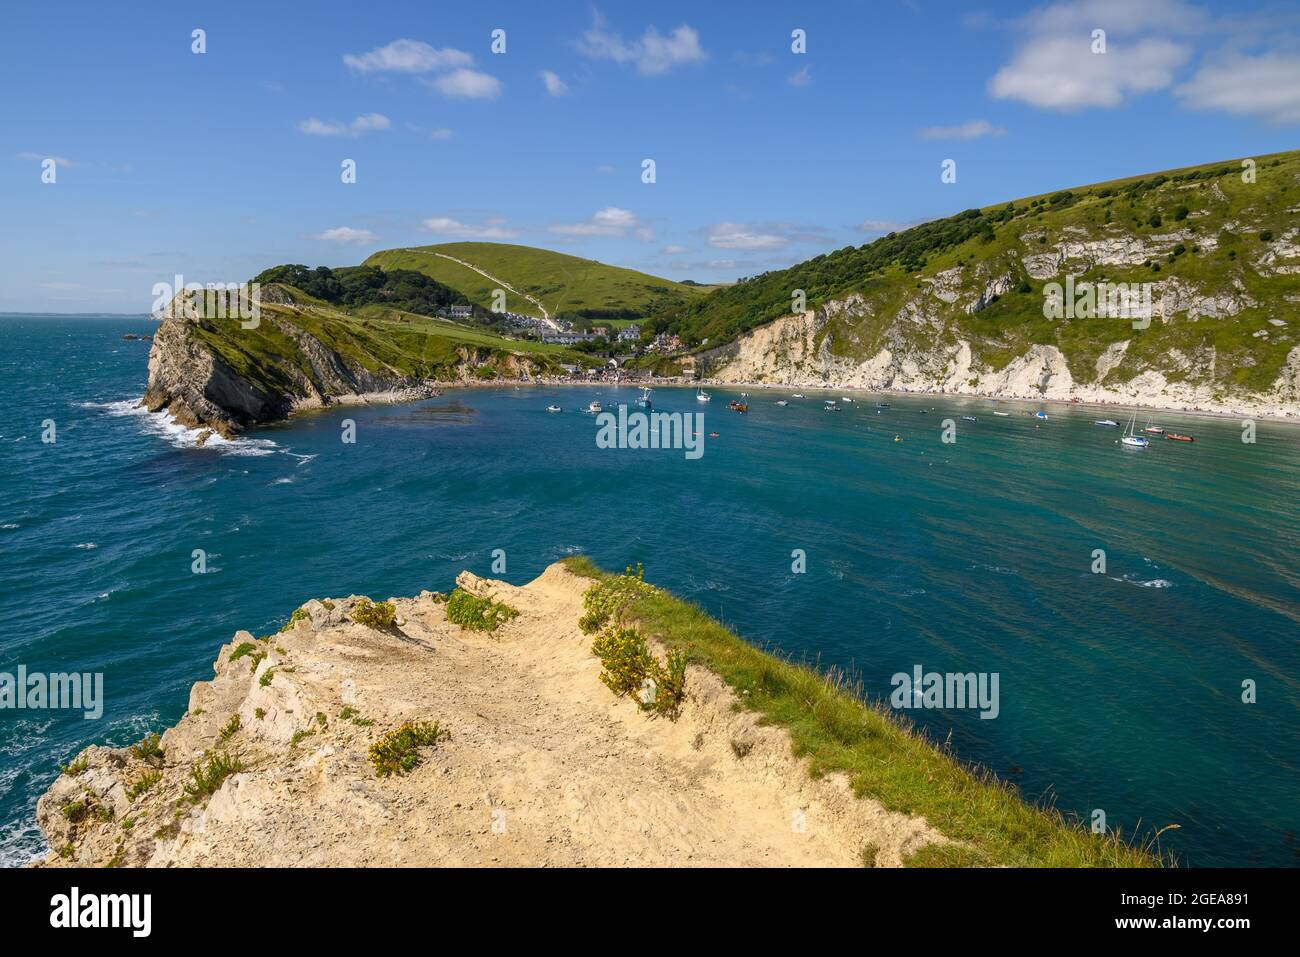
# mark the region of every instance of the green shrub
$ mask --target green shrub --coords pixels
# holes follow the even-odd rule
[[[1259,239],[1263,242],[1270,242],[1273,238],[1273,234],[1271,230],[1265,229],[1259,233]]]
[[[241,718],[236,712],[227,723],[220,731],[221,740],[227,740],[235,734],[240,729],[241,723]]]
[[[408,772],[420,763],[419,748],[436,746],[438,741],[450,735],[436,722],[407,722],[396,730],[388,733],[371,747],[369,757],[379,777]]]
[[[146,761],[152,759],[163,759],[165,755],[159,743],[161,737],[156,733],[145,735],[138,743],[130,747],[130,753],[139,760]]]
[[[162,778],[162,772],[155,770],[143,772],[140,777],[130,784],[126,792],[129,799],[133,801],[141,794],[145,793]]]
[[[212,794],[218,789],[227,777],[242,770],[243,766],[239,757],[223,752],[207,754],[206,765],[202,760],[191,768],[190,780],[185,786],[184,791],[189,798],[196,801]]]
[[[458,587],[449,596],[446,607],[446,615],[449,620],[468,630],[493,632],[505,622],[518,616],[517,610],[503,603],[495,602],[490,599],[477,597]]]
[[[622,576],[610,576],[588,589],[583,598],[583,605],[586,612],[579,622],[582,631],[589,634],[599,631],[612,621],[616,625],[621,623],[620,617],[626,608],[640,598],[653,594],[657,590],[643,581],[644,569],[639,562],[634,571],[629,565]]]
[[[686,653],[679,651],[669,651],[666,664],[660,664],[649,648],[643,635],[634,628],[615,628],[611,627],[592,641],[592,653],[602,661],[600,680],[618,696],[630,695],[643,708],[674,720],[678,717],[685,694]],[[646,701],[640,693],[649,681],[654,696]]]
[[[353,609],[350,616],[353,621],[366,626],[378,629],[391,628],[395,621],[395,606],[390,602],[385,601],[376,603],[367,598],[361,598]]]
[[[88,758],[82,757],[72,762],[67,765],[61,766],[61,770],[64,775],[75,777],[88,769]]]
[[[257,646],[250,642],[242,642],[231,652],[228,661],[232,662],[241,658],[255,654],[257,650]]]
[[[286,624],[279,629],[280,633],[284,633],[289,631],[300,621],[307,620],[309,615],[304,608],[300,607],[293,612]]]

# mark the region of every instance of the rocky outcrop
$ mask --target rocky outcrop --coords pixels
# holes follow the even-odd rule
[[[167,412],[180,424],[193,429],[210,429],[227,438],[256,423],[280,420],[296,411],[338,404],[422,399],[438,394],[436,380],[401,372],[384,361],[394,347],[379,337],[382,327],[365,322],[343,325],[344,314],[296,302],[291,293],[273,284],[262,289],[261,314],[253,328],[245,330],[237,319],[196,319],[177,296],[164,311],[149,356],[148,383],[142,404],[153,412]],[[538,375],[542,367],[531,358],[488,348],[458,345],[447,351],[454,356],[440,374],[446,381],[475,381],[485,376],[517,379]],[[309,330],[336,325],[339,337],[348,344],[349,352],[328,345]],[[373,330],[376,338],[372,344],[365,336]],[[425,351],[417,344],[418,358]]]
[[[677,720],[651,719],[628,697],[615,697],[600,681],[601,664],[578,625],[588,581],[555,564],[525,587],[463,573],[456,582],[472,594],[507,603],[519,613],[492,634],[466,631],[449,621],[441,595],[394,599],[397,620],[387,630],[358,624],[350,616],[360,597],[308,601],[283,632],[260,639],[241,631],[219,650],[212,680],[193,685],[185,715],[154,745],[133,750],[89,747],[38,801],[37,818],[51,845],[43,866],[682,866],[860,866],[863,847],[874,846],[877,866],[895,865],[924,844],[947,841],[920,817],[888,811],[872,799],[856,797],[845,775],[811,776],[784,729],[762,722],[717,675],[692,664],[686,674],[686,701]],[[435,722],[443,735],[404,772],[380,776],[370,751],[389,733],[409,722]]]

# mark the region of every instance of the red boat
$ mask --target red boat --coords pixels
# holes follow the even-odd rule
[[[729,404],[728,408],[733,411],[744,413],[748,411],[748,404],[733,400]]]
[[[1174,441],[1193,442],[1194,440],[1193,436],[1179,434],[1177,433],[1171,432],[1166,434],[1166,438]]]

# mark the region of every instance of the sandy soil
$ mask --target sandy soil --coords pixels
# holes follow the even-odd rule
[[[164,736],[163,780],[132,802],[124,790],[146,767],[125,752],[88,748],[86,771],[58,779],[37,812],[55,850],[47,864],[101,863],[114,856],[127,865],[861,866],[863,848],[874,846],[877,866],[890,866],[927,841],[944,840],[921,819],[886,811],[873,801],[853,798],[844,779],[811,780],[783,730],[757,726],[753,714],[736,709],[731,691],[715,675],[693,666],[688,673],[688,700],[677,722],[649,717],[630,700],[616,698],[597,680],[600,668],[577,624],[586,582],[556,564],[524,588],[461,574],[462,586],[513,605],[521,614],[492,635],[463,632],[429,594],[398,600],[399,631],[387,634],[345,619],[353,599],[307,604],[313,618],[264,644],[270,654],[253,672],[247,657],[226,661],[246,632],[222,650],[214,681],[195,685],[188,714]],[[409,720],[437,720],[452,734],[406,776],[378,779],[366,756],[382,732]],[[240,753],[246,765],[200,807],[175,808],[192,761],[216,746]],[[87,797],[113,810],[114,821],[73,827],[58,810],[66,801]],[[218,734],[238,712],[241,728],[222,743]],[[347,705],[372,726],[338,718]]]

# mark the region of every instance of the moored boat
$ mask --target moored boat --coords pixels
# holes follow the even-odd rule
[[[748,404],[737,400],[732,400],[728,405],[729,409],[736,412],[744,413],[748,411]]]
[[[1096,420],[1094,424],[1103,427],[1118,427],[1119,423],[1113,420],[1107,419],[1102,420]]]
[[[1166,438],[1170,440],[1184,442],[1194,442],[1194,437],[1173,432],[1166,433]]]
[[[590,414],[595,414],[602,411],[602,405],[598,400],[594,400],[589,403],[586,411]]]
[[[1149,440],[1141,436],[1135,435],[1135,423],[1136,415],[1134,414],[1124,435],[1119,442],[1124,446],[1135,448],[1147,448],[1149,444]]]
[[[545,409],[549,413],[557,413],[562,411],[560,406],[556,405],[550,405]]]

